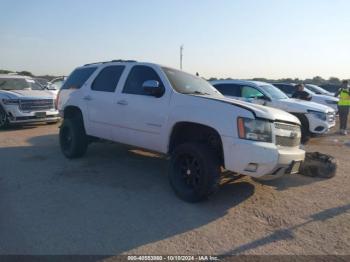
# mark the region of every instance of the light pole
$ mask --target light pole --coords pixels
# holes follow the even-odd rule
[[[182,71],[183,67],[183,51],[184,47],[182,44],[180,47],[180,68]]]

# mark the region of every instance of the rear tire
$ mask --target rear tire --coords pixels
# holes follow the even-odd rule
[[[218,190],[220,178],[220,162],[218,157],[207,145],[198,143],[187,143],[177,146],[171,156],[169,172],[169,180],[172,187],[178,197],[187,202],[199,202],[209,198],[207,197]]]
[[[0,129],[3,129],[7,127],[9,123],[8,120],[8,118],[6,112],[2,107],[1,105],[0,107]]]
[[[88,144],[88,138],[85,132],[84,125],[82,119],[77,117],[72,118],[68,118],[64,120],[60,128],[59,136],[59,140],[62,152],[66,157],[70,159],[82,157],[86,153]]]

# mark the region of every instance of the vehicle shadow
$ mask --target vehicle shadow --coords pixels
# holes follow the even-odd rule
[[[225,255],[234,255],[241,254],[245,252],[271,243],[276,242],[283,240],[289,240],[295,238],[294,231],[311,223],[320,221],[324,221],[335,217],[345,213],[350,210],[350,204],[337,207],[328,209],[325,210],[310,216],[309,220],[305,222],[283,229],[276,230],[271,234],[265,237],[256,240],[246,244],[240,246],[224,254]]]
[[[36,125],[11,125],[4,128],[2,128],[1,127],[0,132],[12,131],[15,131],[29,129],[33,129],[39,127]]]
[[[122,145],[109,143],[100,143],[92,144],[84,158],[75,160],[68,160],[63,157],[59,149],[56,135],[37,136],[28,141],[32,146],[0,148],[1,169],[0,176],[0,212],[7,215],[0,218],[0,254],[92,254],[96,255],[117,254],[178,235],[203,226],[223,217],[228,211],[249,198],[254,194],[254,186],[248,182],[238,181],[225,183],[219,192],[206,202],[195,204],[186,203],[178,199],[171,190],[167,177],[167,160],[161,156]]]
[[[306,176],[299,174],[295,174],[291,175],[286,175],[274,180],[264,181],[258,180],[260,181],[254,180],[261,184],[272,187],[279,191],[282,191],[290,188],[304,186],[309,184],[316,183],[326,180],[325,178],[311,177]]]

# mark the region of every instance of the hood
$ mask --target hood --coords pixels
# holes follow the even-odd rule
[[[334,111],[335,110],[328,106],[313,102],[290,98],[291,99],[286,99],[280,100],[278,101],[288,106],[290,110],[293,110],[293,108],[297,109],[301,109],[306,112],[307,112],[307,110],[317,111],[325,113],[334,112]]]
[[[54,95],[50,92],[45,90],[33,90],[27,89],[29,90],[0,90],[0,96],[1,98],[14,99],[24,99],[22,98],[29,99],[54,99]]]
[[[240,107],[244,108],[250,111],[258,118],[263,118],[268,120],[277,121],[277,120],[294,123],[300,125],[300,121],[296,117],[289,113],[285,111],[279,109],[273,108],[266,106],[259,105],[231,98],[223,97],[212,97],[208,99],[211,99],[231,104]]]
[[[331,94],[327,95],[322,95],[318,94],[316,95],[312,95],[319,98],[320,98],[324,100],[328,100],[338,102],[339,100],[340,99],[333,96],[329,95]]]

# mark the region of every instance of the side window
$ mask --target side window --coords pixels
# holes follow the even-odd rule
[[[283,92],[288,95],[292,95],[294,92],[295,91],[293,86],[285,85],[279,85],[278,88]]]
[[[264,95],[258,90],[252,87],[248,86],[243,86],[242,89],[242,97],[247,98],[255,98],[264,97]]]
[[[74,70],[73,72],[68,78],[65,82],[61,89],[78,89],[82,87],[82,86],[93,73],[98,68],[96,67],[88,67],[86,68],[82,68]]]
[[[109,66],[104,68],[98,75],[91,86],[91,89],[95,91],[110,92],[114,92],[125,67],[123,66],[117,65],[119,66]]]
[[[221,93],[226,96],[240,97],[241,95],[241,89],[239,85],[231,84],[217,84],[213,86]]]
[[[158,74],[151,68],[147,66],[134,66],[131,70],[125,84],[123,91],[123,93],[130,94],[143,95],[147,95],[144,91],[142,87],[143,83],[148,80],[155,80],[159,82],[161,87],[163,85]]]

